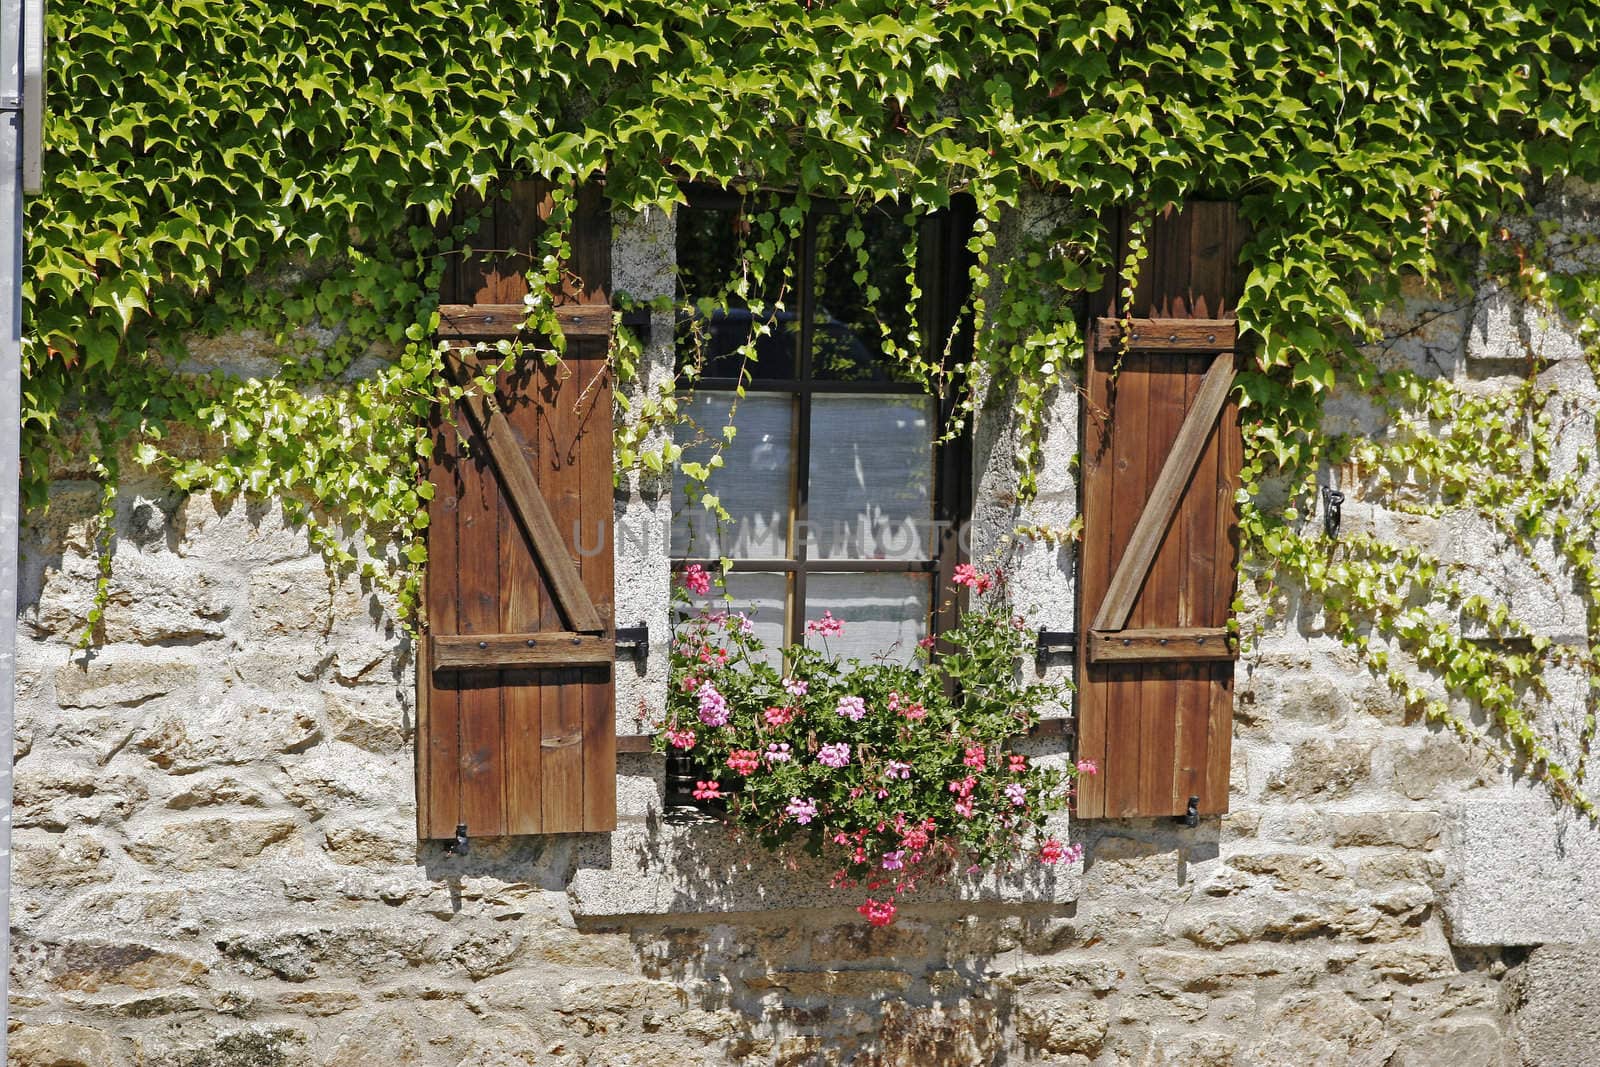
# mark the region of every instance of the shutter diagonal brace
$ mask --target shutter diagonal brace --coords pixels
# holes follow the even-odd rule
[[[1209,436],[1225,404],[1234,376],[1234,356],[1232,351],[1217,353],[1185,418],[1111,580],[1091,629],[1098,631],[1123,631],[1181,499],[1184,488],[1193,475]]]
[[[477,434],[487,444],[489,454],[509,503],[528,536],[534,556],[545,573],[560,610],[575,633],[601,633],[605,628],[561,537],[553,517],[516,440],[510,424],[492,398],[467,391],[460,402]],[[459,358],[452,353],[445,358],[445,365],[453,383],[465,389],[464,369],[456,364]]]

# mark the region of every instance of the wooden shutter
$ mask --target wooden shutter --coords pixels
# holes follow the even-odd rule
[[[463,825],[469,837],[607,830],[615,826],[615,757],[612,490],[612,389],[606,359],[611,323],[609,300],[609,220],[597,189],[581,195],[568,270],[558,309],[568,344],[564,360],[554,367],[535,357],[499,379],[494,397],[465,399],[451,420],[435,416],[428,477],[432,482],[426,587],[427,628],[418,651],[418,832],[420,838],[452,838]],[[467,373],[472,344],[512,336],[524,317],[525,278],[549,204],[542,183],[510,185],[511,197],[481,215],[476,204],[457,217],[484,221],[471,247],[495,250],[456,257],[442,281],[440,334],[463,354],[447,361],[456,375]]]
[[[1238,530],[1235,497],[1242,454],[1237,411],[1230,392],[1235,370],[1235,308],[1241,273],[1237,264],[1243,233],[1233,204],[1193,203],[1159,217],[1147,232],[1148,256],[1140,270],[1131,308],[1119,307],[1124,279],[1113,278],[1092,312],[1084,410],[1082,502],[1084,525],[1080,580],[1078,729],[1080,758],[1095,759],[1100,773],[1079,779],[1079,817],[1160,816],[1225,813],[1228,804],[1235,649],[1224,631],[1235,587]],[[1128,235],[1121,220],[1118,262],[1126,262]],[[1125,356],[1120,341],[1127,314],[1133,317]]]

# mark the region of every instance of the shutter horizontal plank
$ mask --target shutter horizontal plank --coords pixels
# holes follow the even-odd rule
[[[434,671],[493,668],[508,669],[551,667],[602,666],[612,663],[615,657],[614,638],[560,631],[543,631],[524,634],[487,634],[456,636],[431,636],[430,641],[430,664]]]
[[[1091,631],[1089,635],[1089,662],[1178,660],[1185,661],[1233,660],[1237,658],[1237,651],[1226,627],[1186,627],[1134,629],[1111,632]]]
[[[521,304],[441,304],[439,308],[440,322],[437,337],[448,340],[497,340],[532,336],[523,328],[528,316],[528,308]],[[617,315],[608,304],[557,305],[554,311],[563,336],[569,341],[580,340],[606,341],[610,338]],[[621,322],[628,327],[648,328],[651,322],[649,309],[631,309],[620,314]],[[605,349],[591,346],[583,346],[569,351],[565,358],[606,358]]]
[[[1160,319],[1138,318],[1127,321],[1117,318],[1101,317],[1097,322],[1097,343],[1102,351],[1120,350],[1126,325],[1129,350],[1152,352],[1210,352],[1234,349],[1237,337],[1237,324],[1234,320],[1212,319]]]

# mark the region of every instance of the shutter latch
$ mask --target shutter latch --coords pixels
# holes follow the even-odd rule
[[[1042,660],[1052,653],[1071,653],[1076,651],[1078,635],[1075,631],[1040,630],[1037,635],[1036,656]]]
[[[635,626],[617,628],[615,632],[615,643],[618,649],[630,648],[635,663],[642,665],[646,660],[649,648],[649,634],[647,625],[642,623]]]
[[[467,827],[465,823],[457,825],[454,839],[445,844],[445,853],[459,855],[466,855],[470,850],[470,844],[467,831]]]

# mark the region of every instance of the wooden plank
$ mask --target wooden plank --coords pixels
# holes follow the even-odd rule
[[[454,636],[435,635],[430,640],[432,669],[436,671],[498,669],[523,669],[606,665],[614,660],[614,638],[557,631],[524,632],[511,634],[501,633]]]
[[[1206,646],[1220,645],[1235,653],[1225,629],[1227,610],[1218,613],[1212,604],[1213,572],[1216,565],[1216,506],[1215,491],[1218,457],[1217,433],[1213,432],[1208,438],[1198,466],[1186,491],[1178,522],[1183,525],[1185,536],[1185,557],[1179,584],[1177,627],[1181,629],[1201,627],[1223,630],[1218,639],[1206,638]],[[1180,681],[1175,710],[1176,732],[1172,790],[1174,806],[1187,805],[1188,798],[1202,794],[1205,771],[1212,663],[1192,660],[1180,668]],[[1204,378],[1198,360],[1189,359],[1185,388],[1192,399]],[[1191,253],[1196,256],[1207,243],[1205,231],[1197,229]]]
[[[576,669],[558,669],[547,674],[541,687],[541,779],[540,798],[544,828],[547,833],[580,832],[583,828],[583,673]],[[562,388],[575,371],[567,367],[534,367],[532,387],[540,418],[540,461],[537,474],[540,499],[547,502],[553,528],[571,528],[579,516],[580,471],[575,452],[577,420],[571,407],[577,395]],[[559,629],[557,605],[549,597],[541,607],[542,628]],[[570,569],[586,604],[589,599],[576,567],[563,542],[560,557]],[[550,745],[574,737],[580,738],[579,743]]]
[[[502,671],[505,733],[507,834],[532,834],[544,832],[540,793],[541,781],[541,688],[546,674],[536,669]],[[502,577],[501,634],[524,635],[519,648],[528,649],[527,640],[555,644],[555,634],[535,634],[540,625],[542,601],[547,597],[531,545],[516,522],[505,494],[501,494],[500,552]],[[533,376],[525,363],[502,377],[498,392],[509,399],[504,408],[527,466],[537,470],[538,412],[527,396],[527,384]],[[533,223],[520,223],[517,214],[503,213],[497,229],[497,240],[503,247],[517,248],[531,237],[521,231]],[[530,209],[525,213],[537,221],[537,214]]]
[[[1147,661],[1142,670],[1138,811],[1142,814],[1157,814],[1171,807],[1172,770],[1176,741],[1176,707],[1179,685],[1176,666],[1167,661]],[[1182,367],[1184,357],[1167,353],[1151,353],[1146,378],[1149,388],[1149,413],[1144,427],[1147,439],[1145,485],[1157,485],[1185,419],[1186,385]],[[1175,620],[1182,561],[1182,525],[1173,521],[1163,530],[1150,564],[1149,576],[1133,612],[1134,626],[1140,628],[1168,625]]]
[[[1101,363],[1111,356],[1100,353],[1092,335],[1086,354],[1085,388],[1080,420],[1083,452],[1079,507],[1084,519],[1084,534],[1079,547],[1077,620],[1080,628],[1097,607],[1110,573],[1109,538],[1101,534],[1106,525],[1101,512],[1109,501],[1111,487],[1108,382]],[[1104,668],[1096,668],[1088,661],[1086,644],[1080,640],[1075,654],[1077,688],[1073,703],[1077,727],[1077,756],[1104,767],[1106,735]],[[1079,817],[1094,818],[1104,816],[1104,775],[1079,777],[1075,786],[1074,811]]]
[[[502,487],[532,546],[548,586],[573,631],[595,633],[604,628],[567,549],[564,540],[515,435],[498,404],[478,393],[469,393],[461,397],[461,405],[481,441],[485,443]],[[466,373],[455,358],[447,358],[445,363],[457,385],[466,386]]]
[[[461,709],[461,741],[458,756],[461,784],[461,820],[472,837],[501,836],[505,829],[503,728],[500,678],[497,670],[459,671],[453,677]],[[500,580],[498,546],[499,499],[494,475],[481,452],[462,460],[463,487],[458,507],[457,634],[484,635],[496,633],[500,625]]]
[[[1219,455],[1216,485],[1216,547],[1218,564],[1214,569],[1213,602],[1218,618],[1225,618],[1230,610],[1236,583],[1239,538],[1236,497],[1242,464],[1242,443],[1236,403],[1231,397],[1219,421],[1217,436]],[[1200,809],[1204,814],[1218,814],[1228,811],[1233,717],[1233,686],[1235,669],[1233,663],[1215,663],[1211,667],[1205,767]]]
[[[418,835],[420,839],[453,838],[459,818],[459,773],[458,762],[460,713],[457,690],[436,686],[426,663],[426,641],[419,650],[419,713],[417,737],[418,779]],[[429,519],[428,538],[429,561],[424,590],[428,626],[431,632],[454,632],[457,625],[457,507],[461,489],[459,445],[454,427],[436,414],[433,429],[434,450],[427,471],[435,490],[428,505]]]
[[[1090,660],[1097,663],[1167,661],[1231,661],[1237,659],[1237,651],[1227,630],[1221,627],[1189,627],[1185,628],[1146,628],[1107,632],[1091,631],[1089,635]]]
[[[528,316],[528,309],[521,303],[509,304],[441,304],[439,308],[440,320],[437,336],[448,340],[469,339],[495,340],[526,336],[522,327]],[[609,305],[560,305],[555,310],[562,332],[568,338],[608,339],[612,331],[614,313]],[[604,355],[592,353],[585,358],[600,358]]]
[[[1207,319],[1166,319],[1134,318],[1129,325],[1129,349],[1136,351],[1187,353],[1192,352],[1212,352],[1234,349],[1237,336],[1237,323],[1233,320]],[[1103,317],[1097,320],[1096,345],[1107,351],[1120,351],[1124,321],[1116,318]]]
[[[1209,368],[1192,408],[1188,413],[1138,519],[1138,523],[1114,573],[1105,598],[1091,628],[1097,630],[1119,630],[1126,626],[1136,599],[1180,501],[1184,485],[1190,481],[1208,438],[1227,400],[1234,374],[1234,358],[1232,352],[1218,353]],[[1147,375],[1130,375],[1135,381]]]
[[[1149,403],[1151,354],[1133,354],[1125,358],[1115,385],[1112,414],[1114,466],[1109,535],[1112,560],[1126,554],[1148,493]],[[1106,804],[1108,816],[1122,817],[1139,814],[1139,771],[1142,751],[1143,705],[1146,690],[1143,684],[1144,670],[1141,664],[1106,664],[1107,700]]]

